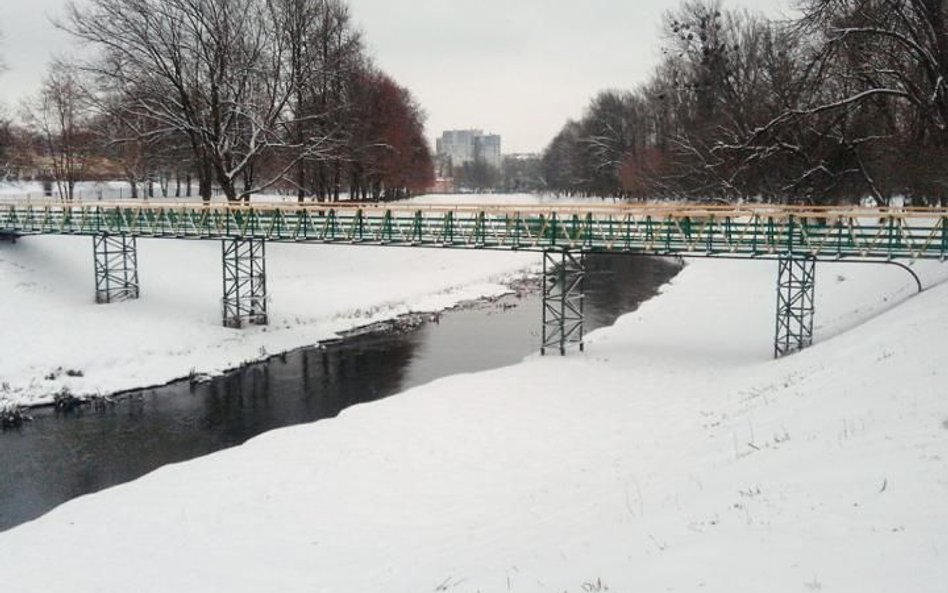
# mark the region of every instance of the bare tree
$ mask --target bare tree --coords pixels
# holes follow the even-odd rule
[[[788,169],[787,163],[796,163],[796,178],[785,186],[785,192],[827,197],[871,195],[884,204],[892,194],[915,194],[927,199],[942,199],[948,190],[948,175],[943,164],[948,156],[948,90],[945,83],[948,72],[948,8],[945,3],[920,0],[880,0],[874,3],[855,0],[808,0],[802,4],[805,16],[787,32],[798,51],[792,58],[790,83],[784,86],[794,91],[774,116],[747,135],[737,149]]]
[[[130,199],[139,199],[141,186],[153,177],[159,145],[166,136],[153,133],[151,126],[154,122],[149,118],[135,117],[134,109],[127,109],[120,103],[120,97],[108,97],[98,105],[99,113],[94,128],[101,153],[117,166],[131,190]],[[146,192],[146,197],[153,197],[153,192]]]
[[[296,145],[305,146],[307,142],[319,138],[324,149],[295,160],[292,181],[300,201],[307,196],[316,196],[321,199],[332,197],[338,199],[339,190],[343,183],[344,166],[350,163],[353,138],[360,123],[352,119],[354,85],[358,84],[363,72],[371,69],[364,58],[361,36],[352,26],[348,8],[340,0],[279,0],[274,4],[280,31],[285,38],[288,50],[287,74],[292,80],[293,93],[290,103],[292,123],[288,130]]]
[[[424,115],[409,91],[381,72],[369,71],[360,76],[354,86],[353,118],[358,124],[353,130],[351,145],[351,194],[374,199],[400,199],[414,192],[426,189],[433,183],[434,166],[424,133]]]
[[[75,71],[60,61],[52,64],[36,99],[24,105],[24,120],[43,140],[45,156],[49,164],[50,174],[62,199],[70,201],[74,199],[76,184],[84,178],[93,149],[92,135],[90,131],[90,114],[84,92]]]
[[[805,13],[799,26],[822,41],[820,51],[813,56],[813,68],[826,72],[840,82],[832,95],[803,106],[790,115],[807,118],[822,114],[839,117],[850,114],[838,135],[840,143],[852,147],[854,165],[874,195],[884,200],[891,192],[912,191],[910,185],[931,197],[943,198],[948,190],[948,172],[943,164],[948,152],[948,7],[944,2],[927,0],[880,0],[873,2],[850,0],[807,0],[803,5]],[[915,153],[916,158],[893,160],[893,156],[905,155],[907,150]]]
[[[0,181],[3,181],[12,175],[14,168],[12,161],[15,138],[11,123],[0,112]]]
[[[948,146],[945,136],[945,63],[948,59],[946,3],[917,0],[806,0],[806,16],[797,22],[775,22],[746,11],[725,10],[718,0],[688,0],[666,15],[663,57],[650,82],[620,100],[621,93],[599,95],[578,125],[568,125],[550,146],[547,160],[569,176],[554,186],[604,194],[619,181],[624,193],[686,196],[717,199],[756,198],[818,202],[872,195],[883,201],[894,193],[913,193],[940,198],[948,188],[944,164]]]
[[[10,158],[13,144],[13,135],[10,122],[7,116],[5,106],[0,103],[0,182],[9,175],[11,170]],[[0,74],[3,74],[6,70],[6,66],[3,53],[0,50]],[[3,37],[3,33],[0,29],[0,49],[2,51]]]
[[[574,195],[580,190],[582,178],[579,147],[580,123],[571,120],[567,122],[557,135],[545,149],[542,159],[542,169],[545,185],[549,190],[569,196]]]
[[[646,125],[640,114],[639,98],[634,94],[627,92],[605,91],[594,98],[583,121],[581,141],[584,147],[591,172],[588,189],[603,196],[617,196],[622,193],[620,173],[625,161],[633,157],[641,150],[640,134],[646,134]]]
[[[178,134],[186,137],[198,168],[201,196],[210,200],[213,184],[218,185],[230,201],[278,184],[303,160],[332,155],[332,135],[298,125],[327,115],[321,111],[302,113],[292,105],[301,87],[311,82],[298,49],[294,60],[292,20],[306,21],[308,12],[291,10],[294,0],[92,0],[81,5],[72,4],[64,28],[100,50],[99,57],[83,66],[100,79],[100,93],[119,97],[128,120],[151,120],[150,135]],[[325,6],[321,0],[304,0],[311,6]]]

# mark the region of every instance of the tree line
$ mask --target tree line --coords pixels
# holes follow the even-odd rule
[[[117,174],[131,185],[133,195],[191,196],[193,192],[208,201],[217,191],[233,202],[264,191],[292,192],[302,199],[337,200],[346,193],[360,199],[395,199],[428,187],[433,179],[432,157],[424,134],[424,114],[410,92],[372,64],[344,0],[86,0],[68,5],[67,14],[58,24],[91,51],[89,58],[52,64],[38,97],[27,103],[20,126],[0,125],[0,169],[8,176],[17,169],[16,156],[42,155],[46,175],[58,185],[62,196],[72,199],[76,183],[97,171]]]
[[[581,120],[568,122],[545,149],[542,168],[548,188],[565,194],[631,197],[687,197],[715,200],[752,199],[814,203],[852,201],[870,196],[885,204],[894,196],[904,196],[923,203],[942,203],[948,188],[948,5],[942,0],[801,0],[798,18],[778,22],[748,11],[727,9],[718,0],[691,0],[668,12],[663,19],[662,58],[646,83],[629,91],[609,90],[595,96]]]

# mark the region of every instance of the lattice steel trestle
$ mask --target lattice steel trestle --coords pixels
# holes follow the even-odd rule
[[[235,239],[223,239],[222,246],[223,280],[223,322],[226,327],[240,328],[247,324],[264,325],[268,324],[265,251],[265,241],[257,239]]]
[[[581,252],[564,251],[543,253],[542,338],[541,354],[545,355],[548,350],[555,349],[564,356],[568,347],[578,344],[580,351],[584,350],[585,255]]]
[[[555,350],[564,356],[572,346],[584,351],[585,265],[586,256],[582,251],[563,250],[543,252],[542,305],[542,336],[541,355]],[[223,293],[222,316],[224,326],[233,328],[268,324],[268,297],[266,279],[266,253],[264,240],[232,238],[222,240]],[[779,257],[778,268],[775,345],[774,356],[778,358],[803,350],[813,344],[815,278],[816,258],[806,255],[787,253]],[[94,235],[96,297],[97,303],[110,303],[136,299],[140,296],[136,237],[124,235]]]
[[[223,241],[223,323],[230,327],[268,323],[264,241],[541,252],[544,260],[542,350],[566,352],[572,346],[584,347],[584,257],[590,254],[747,259],[778,258],[778,291],[774,353],[779,357],[804,349],[813,343],[815,261],[860,261],[866,263],[891,263],[924,260],[948,261],[948,209],[799,207],[768,205],[711,206],[694,204],[615,205],[591,204],[555,205],[434,205],[316,204],[307,206],[214,204],[132,204],[36,202],[25,201],[0,204],[0,240],[35,235],[93,236],[95,243],[96,299],[102,303],[139,297],[136,238],[194,239]]]
[[[810,256],[794,254],[780,255],[778,263],[777,308],[775,346],[775,357],[779,358],[802,350],[811,346],[813,341],[816,259]]]
[[[138,299],[140,295],[138,273],[137,242],[135,236],[121,235],[99,235],[93,237],[96,293],[96,302],[102,304]]]

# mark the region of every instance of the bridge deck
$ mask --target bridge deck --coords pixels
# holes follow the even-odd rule
[[[516,205],[488,206],[475,204],[441,205],[309,204],[303,206],[276,204],[233,205],[194,203],[70,203],[0,202],[0,235],[127,235],[136,237],[194,239],[251,238],[269,241],[542,251],[573,250],[642,254],[758,257],[789,253],[825,258],[945,259],[948,255],[948,209],[863,209],[769,206],[643,205]]]

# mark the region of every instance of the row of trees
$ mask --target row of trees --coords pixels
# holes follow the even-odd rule
[[[934,202],[945,199],[948,182],[948,3],[938,0],[802,0],[798,20],[776,22],[746,11],[725,10],[717,0],[692,0],[665,16],[663,58],[647,83],[631,91],[606,91],[594,98],[582,120],[568,122],[543,153],[543,173],[550,188],[564,193],[627,196],[685,196],[715,199],[754,198],[816,202],[874,197],[883,203],[897,194]]]
[[[5,163],[9,161],[14,141],[13,133],[11,123],[4,112],[3,105],[0,103],[0,180],[2,180],[5,167]],[[0,29],[0,77],[5,72],[6,66],[2,49],[3,33]]]
[[[163,192],[191,195],[192,181],[204,200],[219,190],[230,200],[246,199],[254,193],[277,189],[323,200],[337,200],[344,191],[365,199],[395,198],[430,186],[433,174],[430,151],[424,138],[423,113],[408,91],[372,65],[343,0],[88,0],[70,4],[66,18],[59,24],[92,51],[90,58],[74,64],[53,64],[39,97],[26,108],[20,147],[41,145],[52,177],[59,183],[63,195],[71,198],[76,182],[89,175],[90,164],[107,163],[129,181],[135,194],[143,181]]]
[[[456,166],[450,162],[450,158],[442,159],[439,176],[452,179],[454,190],[480,193],[487,192],[519,193],[542,192],[546,190],[546,184],[543,177],[542,162],[538,155],[530,154],[514,154],[503,156],[500,167],[496,167],[482,158]]]

